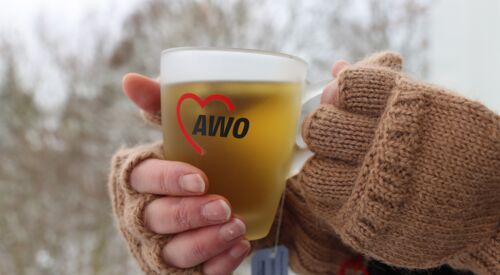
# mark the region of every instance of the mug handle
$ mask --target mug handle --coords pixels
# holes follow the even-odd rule
[[[320,105],[320,98],[322,93],[325,86],[333,80],[331,79],[327,80],[324,80],[316,83],[310,84],[306,82],[306,87],[301,99],[301,111],[300,118],[297,130],[295,141],[294,151],[292,156],[292,160],[287,178],[290,178],[294,176],[299,173],[302,167],[305,163],[313,154],[307,147],[302,137],[301,132],[301,127],[303,122],[307,115]]]

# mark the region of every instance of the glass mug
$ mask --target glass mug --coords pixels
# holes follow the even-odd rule
[[[185,162],[201,169],[207,174],[209,181],[209,193],[222,195],[229,200],[234,214],[238,215],[247,225],[246,238],[252,240],[263,238],[268,234],[273,222],[287,178],[297,173],[305,161],[311,154],[305,147],[298,129],[299,122],[309,110],[304,110],[301,116],[301,106],[307,103],[316,105],[323,85],[318,85],[312,89],[304,90],[307,65],[302,59],[286,54],[254,50],[215,48],[175,48],[164,50],[161,57],[161,102],[164,155],[166,159]]]

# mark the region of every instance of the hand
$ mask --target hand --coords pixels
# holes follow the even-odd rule
[[[165,245],[162,251],[162,256],[167,265],[182,268],[187,268],[202,264],[202,270],[204,274],[229,274],[238,267],[250,250],[250,243],[244,239],[245,225],[242,220],[232,215],[229,203],[226,199],[218,195],[205,194],[208,189],[208,178],[201,170],[186,163],[154,159],[147,159],[134,168],[130,176],[130,183],[133,189],[142,194],[152,194],[160,196],[147,205],[144,209],[143,218],[144,225],[150,230],[158,234],[175,234],[173,238]],[[160,109],[160,87],[159,82],[137,74],[127,74],[123,79],[123,85],[124,93],[142,110],[151,114],[157,113]]]
[[[221,274],[230,273],[240,264],[250,247],[249,241],[243,240],[244,224],[237,218],[231,219],[230,208],[226,199],[216,195],[206,195],[208,180],[204,173],[198,169],[188,164],[156,159],[147,159],[133,169],[130,178],[131,187],[136,191],[142,194],[151,194],[163,196],[154,200],[144,208],[143,219],[145,226],[150,230],[158,234],[176,234],[164,247],[162,255],[165,262],[170,266],[181,268],[188,268],[202,263],[204,273],[210,274],[214,273]],[[159,113],[161,100],[159,82],[137,74],[127,74],[123,79],[123,91],[141,110],[152,115]],[[325,89],[322,98],[322,103],[334,103],[337,86],[336,81],[332,81]],[[225,232],[222,228],[225,224],[243,227],[233,231],[241,234],[233,233],[234,240],[227,241],[220,236],[220,231]],[[331,70],[334,77],[348,63],[344,61],[337,61]],[[211,211],[203,211],[204,207],[211,205],[217,210]],[[206,218],[203,213],[211,215]]]

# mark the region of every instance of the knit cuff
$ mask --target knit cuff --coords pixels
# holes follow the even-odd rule
[[[112,169],[110,174],[108,186],[114,212],[115,220],[128,246],[130,253],[134,256],[142,270],[147,274],[201,274],[200,266],[188,269],[181,269],[167,266],[163,260],[162,255],[163,248],[173,236],[171,235],[162,235],[154,233],[145,227],[143,219],[143,211],[146,205],[159,196],[148,194],[142,194],[135,191],[130,185],[130,175],[133,169],[143,161],[152,158],[163,159],[161,143],[141,146],[131,149],[122,149],[117,152],[112,160]]]

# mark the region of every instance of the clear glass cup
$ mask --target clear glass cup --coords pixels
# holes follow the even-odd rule
[[[247,225],[246,239],[253,240],[265,237],[271,228],[287,178],[296,173],[310,154],[301,141],[298,126],[301,116],[301,106],[312,98],[316,98],[322,89],[313,89],[306,93],[305,84],[307,65],[302,59],[289,55],[271,52],[241,49],[209,48],[176,48],[163,51],[161,58],[161,101],[164,155],[166,159],[186,162],[199,168],[207,174],[209,181],[209,193],[222,195],[228,199],[235,215],[241,218]]]

